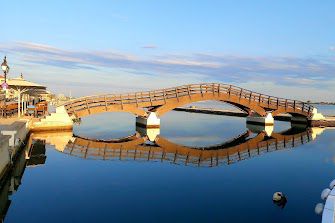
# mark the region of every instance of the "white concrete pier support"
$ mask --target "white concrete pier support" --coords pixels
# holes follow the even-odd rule
[[[321,114],[323,113],[318,113],[318,112],[317,108],[313,108],[312,113],[312,115],[309,120],[316,121],[323,120],[327,119]]]
[[[150,112],[148,116],[149,117],[142,117],[140,116],[136,117],[136,126],[139,126],[145,128],[159,128],[160,126],[160,120],[157,116],[155,112]]]
[[[323,114],[318,112],[317,108],[313,108],[311,117],[308,118],[308,120],[309,124],[313,126],[314,123],[321,125],[321,123],[325,120],[327,119],[323,116]]]
[[[269,112],[265,117],[261,116],[256,113],[253,114],[247,117],[247,124],[259,125],[264,126],[273,126],[274,124],[274,119],[271,113]]]
[[[160,128],[145,128],[138,126],[136,126],[136,131],[143,137],[147,137],[149,141],[154,142],[156,138],[160,133]]]

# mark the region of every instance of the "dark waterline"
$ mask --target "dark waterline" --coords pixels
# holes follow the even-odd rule
[[[255,157],[228,165],[221,165],[214,167],[200,167],[156,161],[124,161],[116,159],[103,161],[99,160],[83,159],[65,154],[57,150],[51,145],[46,146],[46,161],[44,165],[25,169],[20,187],[11,197],[11,202],[4,222],[133,222],[135,218],[137,222],[320,222],[322,218],[314,213],[314,206],[320,202],[320,193],[334,177],[335,130],[326,130],[314,140],[294,148],[265,153]],[[189,146],[205,146],[219,144],[245,132],[246,128],[245,119],[239,118],[177,112],[171,112],[162,118],[160,135],[177,144]],[[81,125],[73,129],[76,135],[92,138],[105,139],[118,138],[135,134],[135,121],[132,115],[121,113],[107,113],[84,119]],[[283,209],[272,203],[272,194],[276,191],[283,191],[289,200]],[[289,123],[276,122],[275,132],[280,132],[291,127]]]

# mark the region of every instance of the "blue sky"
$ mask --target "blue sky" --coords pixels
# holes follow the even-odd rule
[[[24,1],[12,0],[1,3],[7,8],[1,12],[2,28],[0,39],[0,54],[7,55],[12,69],[9,76],[17,76],[22,72],[25,78],[46,84],[51,91],[83,95],[110,92],[133,91],[166,87],[189,83],[208,82],[217,82],[230,83],[266,93],[300,99],[325,100],[334,101],[335,81],[335,1],[181,1],[166,0],[136,1],[119,0],[115,1]]]

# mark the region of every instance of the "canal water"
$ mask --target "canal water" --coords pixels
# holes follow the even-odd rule
[[[161,148],[151,142],[145,142],[145,148],[151,148],[147,158],[142,158],[140,153],[122,153],[122,149],[129,149],[125,143],[118,151],[122,155],[114,154],[106,157],[106,151],[95,156],[87,150],[96,142],[89,139],[109,140],[127,137],[137,139],[142,136],[135,136],[135,117],[125,113],[107,113],[84,118],[74,129],[74,135],[82,139],[77,139],[68,134],[61,135],[55,140],[48,139],[48,134],[39,137],[45,141],[45,157],[39,162],[21,165],[14,178],[16,183],[16,189],[8,187],[10,192],[6,198],[6,191],[1,193],[1,212],[6,222],[157,222],[314,222],[321,222],[321,216],[316,214],[314,210],[317,203],[323,202],[320,198],[321,191],[328,186],[330,181],[335,179],[335,130],[327,129],[285,131],[290,128],[290,123],[276,121],[274,132],[286,139],[263,147],[261,151],[249,144],[245,153],[236,153],[233,158],[223,156],[217,159],[216,147],[234,153],[234,148],[260,135],[248,132],[244,118],[171,111],[161,118],[160,142],[170,142],[172,150]],[[185,151],[191,154],[197,149],[211,152],[216,155],[206,161],[202,154],[197,158],[172,154],[174,148],[179,151]],[[273,204],[272,196],[275,191],[281,191],[287,196],[287,204]],[[89,143],[81,145],[84,149],[78,150],[75,144],[81,141]],[[272,142],[271,136],[264,136],[261,141]],[[153,158],[156,151],[163,151],[158,155],[163,158]],[[290,142],[290,135],[294,135],[296,141]],[[107,143],[104,148],[108,150],[111,145]],[[165,159],[164,151],[170,154]]]

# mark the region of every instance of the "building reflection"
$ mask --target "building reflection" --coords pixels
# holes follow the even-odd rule
[[[118,139],[107,141],[91,139],[75,136],[71,132],[53,133],[34,133],[32,138],[44,140],[48,143],[53,144],[57,150],[66,154],[86,159],[148,161],[154,161],[167,162],[175,164],[210,167],[227,164],[228,165],[273,151],[294,148],[307,143],[315,139],[318,135],[322,133],[323,129],[313,128],[299,128],[293,127],[285,131],[277,133],[272,131],[261,131],[250,129],[232,139],[219,144],[206,147],[191,147],[177,144],[158,134],[151,136],[137,132],[133,135]],[[151,130],[151,132],[160,132]]]
[[[11,203],[11,197],[18,189],[21,184],[21,180],[25,171],[26,167],[36,166],[44,164],[46,160],[45,151],[45,142],[42,140],[34,140],[30,138],[27,145],[14,157],[13,165],[11,167],[10,171],[0,179],[0,214],[2,222],[4,221],[6,214]]]

